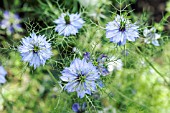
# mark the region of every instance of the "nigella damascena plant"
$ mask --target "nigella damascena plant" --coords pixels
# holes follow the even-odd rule
[[[91,95],[91,93],[97,90],[97,84],[96,82],[100,77],[96,68],[92,63],[93,62],[88,62],[84,59],[80,60],[82,59],[75,58],[70,65],[70,67],[65,67],[63,71],[61,72],[62,74],[63,75],[59,78],[63,81],[68,83],[64,85],[66,86],[63,88],[68,91],[66,92],[77,92],[77,96],[80,98],[82,98],[87,94]]]
[[[0,83],[5,83],[6,81],[5,77],[7,73],[3,66],[0,66]]]
[[[146,28],[145,30],[144,28],[143,34],[145,38],[144,41],[146,44],[150,44],[151,43],[156,46],[160,46],[160,45],[158,41],[158,39],[162,36],[160,34],[156,33],[156,29],[153,27],[150,29]]]
[[[54,21],[55,24],[56,22],[57,26],[55,27],[55,31],[59,33],[59,35],[69,36],[71,35],[75,35],[77,34],[79,29],[82,28],[83,24],[84,24],[84,20],[80,17],[80,14],[64,14],[63,12],[59,18]]]
[[[139,36],[138,30],[138,26],[134,24],[131,23],[130,20],[124,18],[123,16],[118,15],[116,16],[114,21],[110,22],[106,25],[106,38],[109,38],[111,42],[116,43],[119,45],[123,45],[126,44],[126,40],[131,41],[135,41]]]
[[[13,13],[8,11],[4,11],[3,15],[3,19],[0,23],[1,30],[2,29],[6,29],[7,34],[9,35],[13,33],[15,31],[22,31],[21,25],[20,24],[21,20],[19,16],[17,14],[13,14]]]
[[[47,41],[45,36],[43,35],[36,35],[35,33],[31,33],[29,37],[26,37],[22,39],[21,43],[22,43],[18,48],[19,52],[21,53],[22,59],[24,62],[28,62],[30,66],[33,66],[34,68],[35,69],[41,65],[45,65],[46,60],[50,59],[52,54],[51,49],[51,44]]]

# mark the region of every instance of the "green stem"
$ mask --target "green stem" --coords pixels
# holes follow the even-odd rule
[[[86,96],[86,97],[96,112],[97,112],[96,108],[93,103],[87,95]]]
[[[124,51],[125,63],[125,67],[126,65],[127,58],[126,55],[126,45],[124,45]]]
[[[50,29],[54,28],[56,26],[50,26],[48,27],[43,29],[35,33],[37,33],[37,34],[47,30]]]
[[[3,0],[4,5],[6,10],[8,9],[8,5],[7,0]]]
[[[50,76],[57,85],[58,83],[58,82],[49,69],[47,67],[47,70]]]

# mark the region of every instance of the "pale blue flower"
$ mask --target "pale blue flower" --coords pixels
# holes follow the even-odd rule
[[[62,81],[67,82],[64,89],[68,91],[69,92],[77,92],[77,96],[81,98],[82,98],[87,94],[92,95],[90,94],[94,91],[96,91],[96,82],[100,77],[96,68],[91,62],[88,62],[84,59],[81,60],[77,58],[75,60],[74,59],[70,65],[70,67],[66,67],[61,73],[62,73],[62,76],[60,78]]]
[[[151,43],[156,46],[160,46],[159,41],[158,43],[158,39],[162,36],[160,34],[156,33],[156,29],[153,27],[150,29],[146,29],[148,28],[144,29],[143,34],[145,38],[144,41],[145,43],[150,44]]]
[[[46,61],[46,60],[50,58],[52,54],[51,49],[51,45],[47,40],[46,42],[46,37],[43,35],[37,35],[34,33],[33,33],[28,37],[23,38],[21,42],[23,44],[21,45],[20,45],[18,49],[21,54],[22,58],[23,61],[28,62],[29,62],[30,66],[33,66],[34,68],[35,69],[41,65],[44,65]]]
[[[134,24],[133,24],[127,19],[126,19],[122,16],[116,15],[118,16],[116,16],[114,21],[110,22],[106,25],[106,38],[109,38],[111,42],[117,43],[119,45],[124,45],[126,42],[126,40],[131,41],[135,41],[138,36],[139,38],[138,27],[138,26]]]
[[[100,74],[103,76],[105,76],[109,74],[108,68],[107,70],[105,63],[106,65],[107,56],[103,54],[101,54],[97,59],[97,69],[98,69]]]
[[[84,21],[80,16],[80,14],[61,14],[61,16],[53,22],[57,24],[57,25],[55,29],[55,31],[59,33],[61,35],[68,36],[72,35],[76,35],[77,34],[79,29],[82,28]]]
[[[89,52],[85,52],[83,55],[84,59],[87,59],[85,60],[89,61],[91,60],[91,56]]]
[[[6,81],[5,77],[7,73],[3,66],[0,66],[0,83],[5,83]]]
[[[88,105],[84,102],[81,107],[79,103],[74,103],[72,106],[72,110],[76,113],[81,113],[85,112],[85,110],[87,106]]]
[[[7,30],[7,34],[10,34],[14,32],[15,31],[22,31],[21,25],[20,24],[21,20],[17,14],[14,14],[8,11],[4,11],[3,18],[4,19],[0,22],[0,26],[2,29],[6,29]]]
[[[91,56],[89,52],[85,52],[83,55],[84,59],[86,59],[88,61],[94,62],[93,63],[97,68],[99,74],[103,76],[105,76],[110,73],[109,72],[107,69],[105,65],[107,58],[107,56],[103,54],[102,54],[96,59],[91,58]]]

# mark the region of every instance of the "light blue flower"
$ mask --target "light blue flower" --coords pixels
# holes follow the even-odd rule
[[[16,14],[14,14],[8,11],[4,11],[3,18],[4,19],[0,22],[0,26],[2,29],[6,29],[7,31],[6,30],[7,34],[11,35],[10,34],[14,32],[14,30],[17,31],[22,31],[22,29],[20,23],[21,21],[18,15]]]
[[[84,102],[81,107],[79,103],[74,103],[72,106],[72,110],[76,113],[84,113],[87,106],[88,105]]]
[[[98,71],[99,74],[103,76],[105,76],[109,74],[109,72],[106,67],[105,65],[107,58],[107,56],[103,54],[101,54],[97,59],[93,58],[95,59],[91,58],[91,56],[89,52],[85,52],[83,55],[84,59],[86,59],[88,61],[94,62],[93,63],[96,67]]]
[[[91,60],[91,56],[89,52],[87,52],[83,53],[84,60],[85,58],[88,62],[89,61]]]
[[[0,83],[5,83],[6,81],[5,77],[7,73],[3,66],[0,66]]]
[[[124,45],[126,42],[126,40],[131,41],[135,41],[138,36],[139,38],[138,27],[138,26],[134,24],[133,24],[127,19],[126,19],[122,16],[116,15],[118,16],[116,16],[114,21],[110,22],[106,25],[106,38],[109,38],[111,42],[117,43],[119,45]]]
[[[82,28],[84,21],[81,17],[80,19],[80,14],[61,14],[61,16],[53,22],[57,24],[57,25],[55,29],[55,31],[59,33],[61,35],[68,36],[72,35],[76,35],[77,34],[79,29]]]
[[[82,98],[87,94],[92,95],[90,94],[94,91],[96,91],[96,82],[100,77],[96,68],[91,62],[88,62],[84,59],[81,60],[77,58],[75,60],[74,59],[70,65],[70,67],[66,67],[61,73],[62,73],[62,76],[59,78],[63,81],[68,83],[66,84],[64,89],[68,91],[69,92],[77,92],[77,96],[81,98]]]
[[[158,43],[158,39],[162,36],[160,34],[156,33],[156,29],[153,27],[150,29],[146,29],[148,28],[144,29],[143,34],[145,38],[144,41],[145,43],[150,44],[151,43],[156,46],[160,46],[159,41]]]
[[[43,35],[38,35],[38,36],[34,33],[33,33],[28,37],[23,38],[21,42],[23,44],[19,46],[18,49],[21,54],[22,58],[23,61],[28,62],[29,62],[30,66],[33,66],[34,68],[35,69],[41,65],[44,65],[46,61],[46,60],[50,58],[52,54],[51,50],[51,46],[49,42],[47,40],[46,42],[46,37]]]
[[[109,73],[108,69],[107,69],[105,64],[107,59],[107,56],[103,54],[101,54],[97,59],[97,68],[99,72],[102,76],[105,76],[109,74]]]

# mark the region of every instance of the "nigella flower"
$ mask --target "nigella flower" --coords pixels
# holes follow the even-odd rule
[[[0,83],[5,83],[6,81],[5,77],[7,73],[3,66],[0,66]]]
[[[143,33],[144,37],[145,37],[144,42],[148,44],[152,43],[153,45],[158,46],[160,45],[158,41],[158,40],[161,36],[161,35],[156,33],[156,29],[153,27],[150,29],[146,29],[148,28],[144,29]]]
[[[117,43],[119,45],[124,45],[126,42],[126,40],[133,41],[135,41],[136,38],[139,37],[138,28],[138,26],[134,24],[130,23],[130,21],[126,19],[122,16],[116,15],[118,16],[116,16],[114,21],[110,22],[106,25],[106,38],[109,38],[111,42]]]
[[[89,52],[85,52],[83,55],[84,59],[87,59],[85,60],[90,61],[91,57]]]
[[[16,14],[14,14],[8,11],[4,11],[3,18],[4,19],[0,22],[0,26],[2,29],[6,29],[7,30],[7,34],[10,34],[14,32],[14,30],[17,31],[22,31],[22,29],[20,23],[21,21],[18,15]]]
[[[109,72],[106,67],[105,64],[107,57],[106,55],[102,54],[96,59],[92,59],[90,53],[89,52],[85,52],[83,55],[84,59],[86,59],[88,61],[92,61],[95,66],[96,66],[98,71],[100,75],[105,76],[108,74],[109,74]]]
[[[115,55],[114,57],[113,55],[110,59],[109,63],[107,64],[108,68],[108,71],[111,72],[115,70],[121,70],[123,66],[123,63],[121,59],[116,59]]]
[[[77,58],[75,60],[74,59],[70,65],[70,67],[66,67],[61,73],[62,73],[61,80],[68,83],[66,84],[64,89],[68,91],[69,92],[77,92],[77,96],[81,98],[82,98],[87,94],[92,95],[90,94],[94,91],[96,91],[96,82],[100,77],[96,68],[91,62],[88,62],[84,59],[81,60]]]
[[[84,21],[81,17],[80,19],[80,14],[62,14],[59,18],[54,21],[54,23],[58,24],[57,25],[55,29],[55,31],[59,33],[61,35],[68,36],[72,35],[76,35],[77,34],[79,29],[82,28]]]
[[[107,56],[103,54],[101,54],[97,59],[97,68],[99,71],[101,75],[106,76],[108,73],[109,75],[109,72],[107,68],[106,67],[105,63],[107,59]]]
[[[72,110],[76,113],[81,113],[85,112],[85,110],[87,106],[88,105],[84,102],[81,107],[79,104],[80,103],[74,103],[72,106]]]
[[[37,35],[34,33],[33,33],[28,37],[23,38],[21,42],[23,44],[21,45],[20,45],[18,49],[21,54],[22,58],[23,61],[28,62],[29,62],[30,66],[33,66],[34,68],[35,69],[41,65],[44,65],[46,61],[46,60],[50,58],[52,54],[51,50],[51,46],[49,42],[47,40],[46,42],[46,37],[43,35]]]

